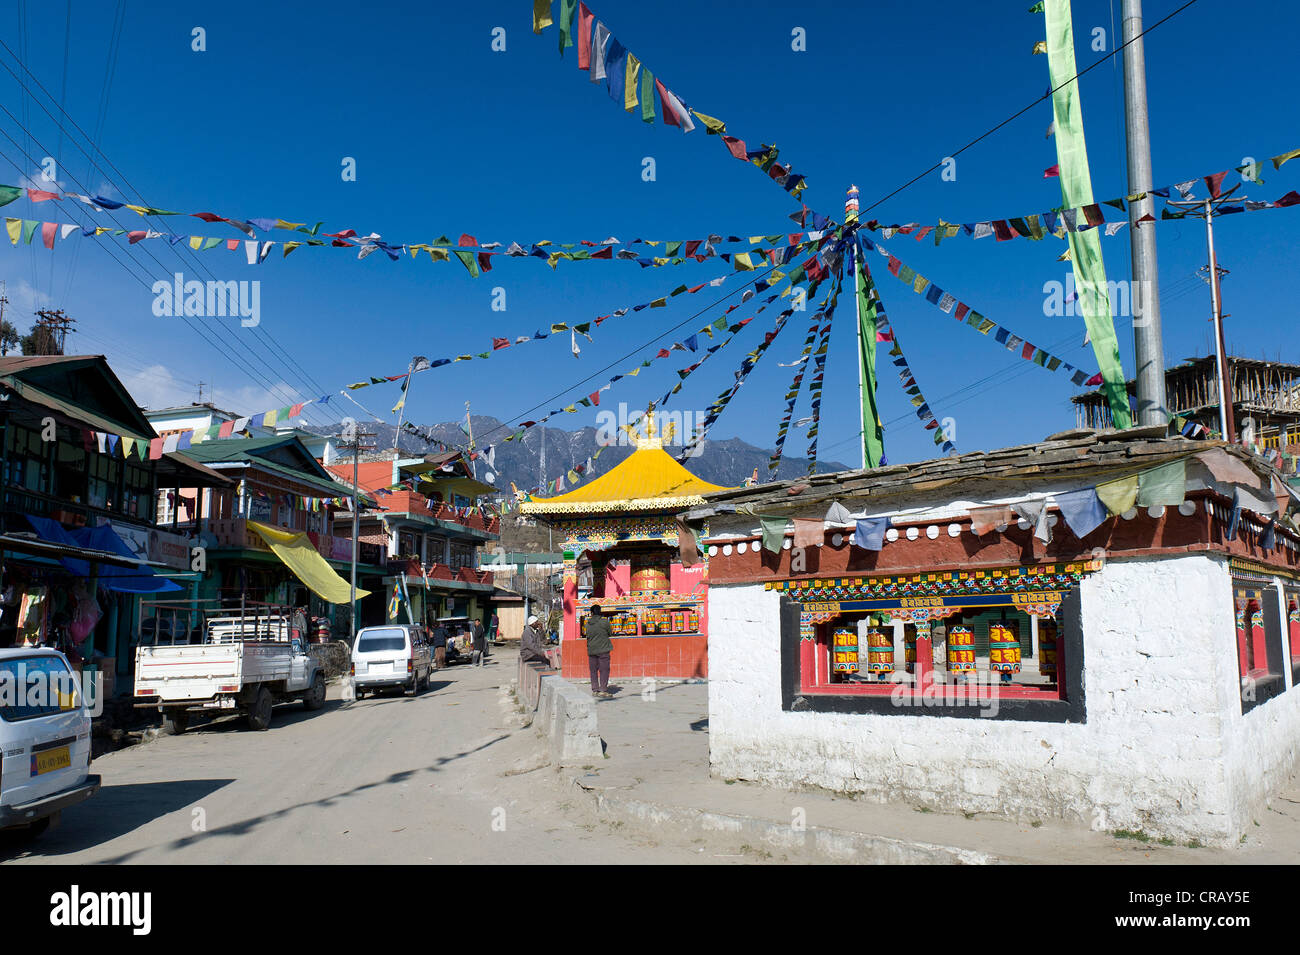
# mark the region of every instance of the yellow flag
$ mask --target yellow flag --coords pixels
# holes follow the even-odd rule
[[[296,241],[286,241],[283,245],[283,257],[287,257],[289,253],[301,245],[303,243]]]
[[[551,26],[553,22],[551,14],[551,0],[534,0],[533,7],[533,32],[538,35],[547,27]]]
[[[203,240],[202,237],[196,236],[190,236],[188,244],[192,250],[198,251],[200,248]]]
[[[1296,149],[1272,158],[1271,161],[1275,169],[1280,169],[1283,164],[1292,159],[1300,155],[1300,149]]]
[[[1096,490],[1099,499],[1112,515],[1121,515],[1133,507],[1137,497],[1139,481],[1137,474],[1130,477],[1097,485]]]
[[[444,261],[449,261],[449,253],[445,250],[430,247],[428,250],[431,260],[435,262]]]
[[[632,111],[638,104],[637,79],[640,68],[640,63],[636,56],[629,52],[626,58],[625,89],[625,111]]]
[[[751,260],[749,253],[738,253],[733,256],[733,263],[736,270],[750,271],[754,270],[754,266]]]
[[[12,243],[16,246],[21,235],[21,220],[13,218],[6,218],[6,225],[7,231]]]

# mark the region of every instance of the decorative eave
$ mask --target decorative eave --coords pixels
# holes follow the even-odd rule
[[[519,507],[521,513],[543,516],[569,514],[598,514],[610,512],[624,513],[629,512],[675,511],[704,504],[705,499],[699,495],[646,498],[617,501],[576,502],[572,503],[526,502]]]

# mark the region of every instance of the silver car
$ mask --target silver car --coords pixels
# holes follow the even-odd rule
[[[432,656],[428,637],[422,625],[391,624],[382,626],[364,628],[358,632],[352,655],[351,673],[357,699],[361,699],[366,691],[376,691],[386,688],[400,687],[413,696],[428,689],[432,664]]]

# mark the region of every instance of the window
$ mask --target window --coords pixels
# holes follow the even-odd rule
[[[89,470],[90,474],[88,502],[92,507],[103,509],[113,509],[115,502],[115,493],[119,467],[117,461],[105,455],[93,455],[89,461]]]
[[[1241,690],[1242,713],[1246,712],[1284,691],[1282,630],[1280,614],[1280,599],[1277,587],[1270,582],[1234,576],[1235,632]]]
[[[52,715],[74,709],[79,705],[75,678],[60,657],[41,654],[28,657],[9,658],[0,662],[0,721],[12,722]]]
[[[1083,687],[1083,643],[1078,580],[1097,568],[1089,563],[998,571],[951,571],[897,577],[820,579],[778,582],[771,587],[783,592],[781,619],[783,709],[842,713],[1011,719],[1048,722],[1086,722]]]
[[[144,520],[150,520],[154,515],[155,502],[152,472],[147,468],[127,462],[124,466],[123,480],[124,490],[122,513]]]

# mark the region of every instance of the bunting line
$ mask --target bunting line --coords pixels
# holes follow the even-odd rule
[[[994,340],[1027,361],[1031,361],[1051,371],[1061,370],[1072,372],[1071,381],[1077,386],[1097,386],[1102,380],[1100,373],[1091,375],[1058,357],[1051,354],[982,315],[903,263],[884,248],[867,237],[859,235],[866,250],[875,250],[888,260],[888,271],[937,308],[987,336],[992,332]]]

